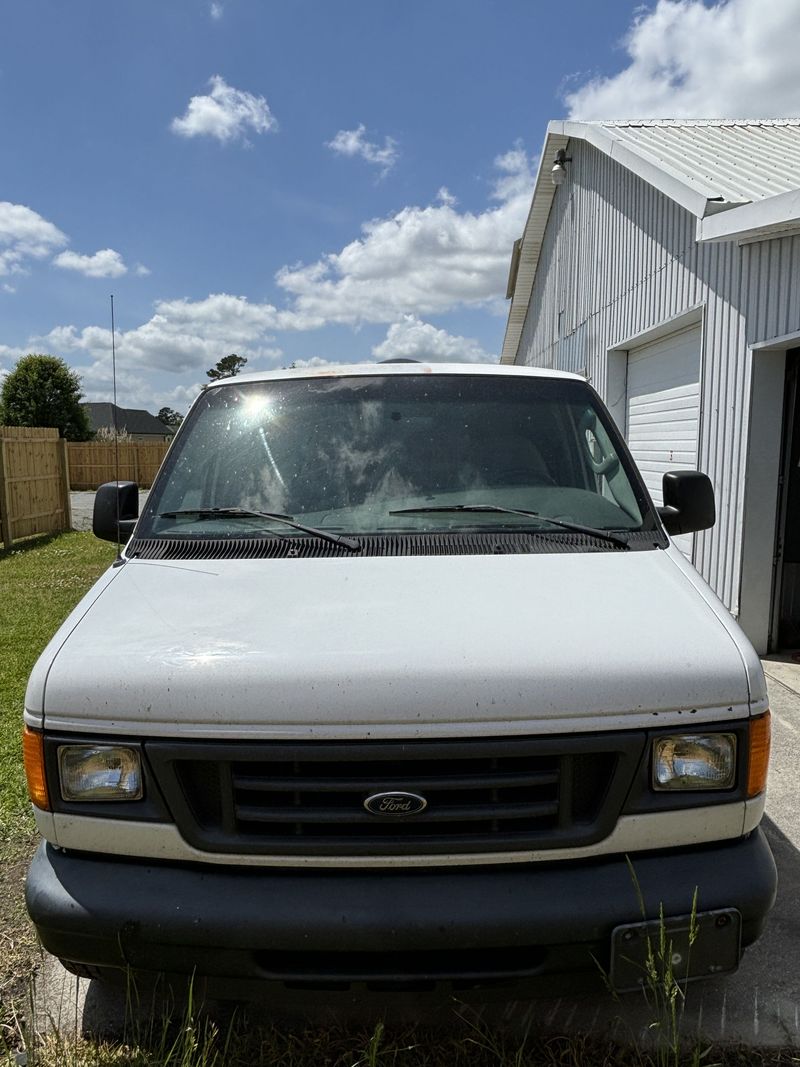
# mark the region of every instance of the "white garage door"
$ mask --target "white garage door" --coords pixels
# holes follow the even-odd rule
[[[700,369],[701,331],[699,326],[694,326],[628,351],[626,434],[628,444],[656,505],[662,505],[662,475],[670,469],[697,469],[697,452],[700,399],[699,375]],[[692,559],[694,534],[677,536],[675,542],[688,559]]]

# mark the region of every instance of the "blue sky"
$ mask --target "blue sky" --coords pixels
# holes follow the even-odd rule
[[[252,370],[307,360],[354,361],[398,355],[496,360],[505,326],[505,283],[512,242],[521,233],[547,120],[557,116],[626,117],[638,108],[651,117],[716,117],[740,97],[737,110],[757,108],[762,115],[798,112],[794,54],[779,42],[797,39],[797,3],[775,0],[770,21],[758,16],[756,1],[663,0],[645,7],[627,2],[508,0],[285,0],[282,4],[261,0],[5,0],[0,21],[0,375],[25,351],[51,351],[79,370],[88,399],[110,398],[109,292],[116,296],[120,404],[185,410],[211,365],[231,350],[247,356]],[[756,61],[770,55],[768,76]]]

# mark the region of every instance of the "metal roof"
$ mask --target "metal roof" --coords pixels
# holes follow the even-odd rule
[[[600,124],[610,134],[639,154],[649,158],[710,200],[733,204],[750,202],[800,188],[800,118],[739,122],[731,120],[705,121],[609,122]]]
[[[753,120],[552,121],[548,128],[521,246],[515,249],[511,264],[517,275],[508,281],[512,299],[500,363],[514,363],[524,324],[546,225],[555,192],[549,175],[557,149],[566,148],[571,139],[583,139],[642,178],[702,220],[709,216],[800,189],[800,118]]]

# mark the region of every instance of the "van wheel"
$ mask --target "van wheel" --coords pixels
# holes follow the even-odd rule
[[[59,961],[66,970],[80,978],[91,980],[95,979],[100,980],[107,976],[107,969],[96,966],[60,958]]]

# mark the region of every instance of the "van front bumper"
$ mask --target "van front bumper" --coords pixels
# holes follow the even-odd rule
[[[328,988],[360,982],[375,988],[426,988],[425,983],[475,984],[529,980],[608,967],[612,932],[617,926],[658,918],[660,905],[666,918],[687,915],[697,886],[699,912],[736,908],[741,914],[741,945],[756,940],[775,898],[777,875],[771,852],[763,834],[758,830],[735,842],[634,855],[632,863],[645,906],[645,917],[624,855],[585,861],[463,868],[304,871],[157,863],[62,852],[43,842],[32,861],[27,884],[27,906],[45,948],[58,957],[92,967],[184,974],[223,983],[244,980],[279,983],[290,988]]]

